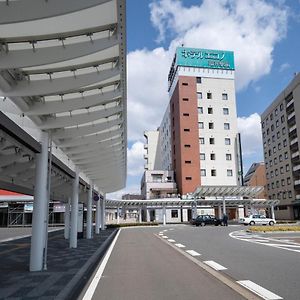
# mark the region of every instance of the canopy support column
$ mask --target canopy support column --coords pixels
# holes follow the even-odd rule
[[[70,235],[70,207],[71,199],[72,198],[68,197],[68,201],[65,205],[64,222],[64,237],[65,239],[69,239]]]
[[[164,204],[163,207],[163,226],[166,226],[166,208]]]
[[[71,209],[71,225],[70,238],[70,242],[69,244],[70,248],[77,248],[77,233],[78,213],[78,208],[79,180],[79,171],[76,167],[75,173],[75,177],[73,180],[72,202]]]
[[[86,231],[86,237],[87,239],[91,239],[92,237],[92,194],[93,186],[91,182],[90,184],[90,189],[88,191],[87,211]]]
[[[43,258],[45,250],[45,240],[47,237],[45,227],[47,216],[47,209],[46,205],[48,202],[47,179],[48,159],[48,142],[49,140],[48,133],[44,132],[42,133],[41,146],[42,146],[41,153],[36,153],[35,164],[36,162],[35,177],[34,202],[33,207],[32,235],[31,239],[30,262],[30,271],[41,271],[43,267]]]
[[[100,200],[99,198],[97,202],[96,200],[96,218],[95,233],[98,234],[100,233],[100,219],[101,213]]]
[[[105,230],[106,224],[106,215],[105,208],[106,194],[103,194],[103,198],[101,202],[101,229],[102,231]]]

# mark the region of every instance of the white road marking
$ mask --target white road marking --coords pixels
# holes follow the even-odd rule
[[[115,237],[103,259],[97,271],[95,276],[89,286],[82,300],[88,300],[92,299],[93,296],[99,282],[101,278],[107,263],[114,247],[119,235],[121,231],[121,229],[120,229]]]
[[[161,236],[162,238],[167,239],[168,239],[168,236],[163,236],[165,235]]]
[[[253,235],[245,236],[243,232],[239,231],[235,231],[237,232],[230,232],[229,236],[235,239],[252,243],[267,246],[273,247],[279,249],[291,251],[300,253],[300,243],[292,242],[293,241],[288,242],[283,240],[278,239],[278,237],[270,238],[272,237],[264,237],[257,235]]]
[[[172,228],[170,229],[169,230],[173,231],[171,230],[175,230]]]
[[[227,268],[213,261],[204,261],[204,263],[208,265],[214,269],[218,271],[222,270],[226,270]]]
[[[163,233],[159,233],[160,237],[161,236],[165,235]]]
[[[164,232],[169,231],[167,229],[165,230],[162,231]]]
[[[186,252],[193,256],[200,256],[201,254],[193,250],[186,250]]]
[[[168,241],[173,243],[176,242],[174,239],[168,239]]]
[[[174,245],[180,248],[185,248],[186,246],[182,244],[179,243],[177,244]]]
[[[250,290],[254,293],[266,300],[276,300],[283,299],[283,298],[264,288],[249,280],[243,280],[241,281],[237,281],[239,284]]]

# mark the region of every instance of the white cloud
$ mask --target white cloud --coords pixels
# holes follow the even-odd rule
[[[142,174],[144,170],[144,160],[143,156],[144,152],[144,144],[138,141],[133,144],[131,148],[127,149],[128,169],[128,175],[133,176],[142,175]]]
[[[285,71],[285,70],[290,68],[291,67],[289,63],[283,63],[279,68],[279,72],[281,72]]]
[[[141,50],[137,50],[129,53],[127,58],[128,64],[128,132],[129,140],[134,140],[141,139],[145,130],[154,130],[159,125],[168,102],[167,81],[168,70],[170,66],[170,57],[166,51],[162,48],[157,48],[151,51],[145,49]]]
[[[150,3],[151,13],[151,18],[153,25],[159,30],[159,40],[163,40],[167,34],[175,37],[169,46],[173,53],[175,48],[183,43],[185,46],[231,50],[235,51],[236,77],[237,90],[244,88],[252,81],[255,81],[270,72],[273,60],[272,54],[275,44],[285,36],[287,25],[287,9],[282,5],[273,3],[272,5],[262,0],[204,0],[200,6],[184,7],[181,1],[173,0],[161,0]]]
[[[259,160],[263,159],[262,137],[261,130],[261,121],[260,117],[256,112],[248,117],[238,117],[238,129],[241,135],[243,158],[246,158],[250,156],[255,156]]]

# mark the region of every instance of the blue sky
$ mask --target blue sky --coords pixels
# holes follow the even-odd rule
[[[300,71],[300,0],[275,1],[259,0],[152,0],[128,0],[127,3],[128,93],[128,175],[126,189],[112,195],[118,197],[125,192],[139,192],[140,181],[143,171],[143,130],[156,129],[159,125],[168,102],[166,90],[168,68],[176,47],[183,43],[189,47],[198,47],[216,49],[231,50],[235,51],[237,108],[239,129],[242,135],[245,172],[253,162],[263,160],[259,116],[289,82],[293,78],[293,74]]]

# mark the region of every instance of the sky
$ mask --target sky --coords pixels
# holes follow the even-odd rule
[[[140,193],[140,182],[144,169],[145,162],[143,156],[145,139],[142,133],[146,130],[155,130],[159,126],[168,103],[167,84],[167,76],[176,47],[183,44],[187,47],[228,50],[234,51],[235,61],[235,79],[238,122],[238,129],[241,134],[244,170],[246,173],[253,162],[263,161],[263,154],[260,121],[260,115],[293,78],[295,73],[300,71],[300,0],[174,0],[127,0],[127,75],[128,139],[127,160],[128,158],[127,185],[123,190],[108,195],[109,198],[120,198],[123,193]]]

